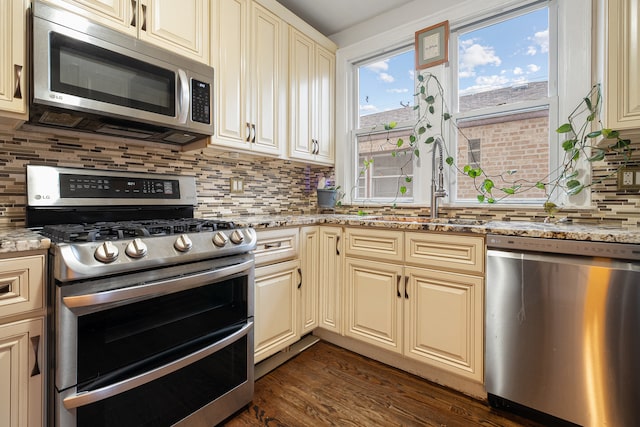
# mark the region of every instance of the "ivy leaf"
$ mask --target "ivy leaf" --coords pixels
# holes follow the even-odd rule
[[[412,177],[405,177],[405,182],[410,183],[412,182]]]
[[[401,138],[399,138],[396,143],[397,147],[402,147],[403,143],[404,145],[404,140]]]
[[[410,135],[409,140],[411,144],[415,143],[416,142],[416,138],[415,135],[411,134],[413,135]]]
[[[434,142],[435,138],[434,140],[434,137],[428,137],[425,141],[426,144],[430,144]]]
[[[445,161],[446,161],[446,163],[450,166],[452,166],[454,162],[454,158],[450,156],[448,157],[447,157]]]
[[[450,119],[451,117],[452,116],[448,113],[443,113],[443,120],[445,120],[445,121]]]
[[[426,128],[423,126],[421,126],[418,130],[418,134],[421,135],[425,133],[426,132]]]
[[[495,199],[491,197],[492,198],[487,199],[487,202],[491,204],[497,203],[496,202],[496,200]]]
[[[495,185],[493,181],[490,179],[485,179],[482,185],[482,188],[485,192],[490,193],[492,189],[493,189]]]
[[[426,123],[428,124],[426,125],[427,129],[431,129],[433,127],[430,123]]]
[[[512,195],[515,194],[515,190],[513,188],[507,187],[509,188],[503,188],[500,190],[506,194]]]
[[[577,187],[582,185],[581,184],[580,181],[576,180],[569,180],[566,184],[569,189],[572,189]]]
[[[566,123],[562,125],[555,131],[558,133],[567,133],[572,131],[573,129],[570,123]]]
[[[419,158],[420,157],[420,153],[419,149],[415,149],[414,151],[414,155]]]
[[[588,97],[585,97],[584,100],[585,104],[586,104],[589,111],[593,111],[593,107],[591,101]]]
[[[578,140],[576,139],[571,139],[564,141],[562,144],[564,151],[569,151],[573,149],[578,142]]]
[[[400,192],[403,196],[405,194],[407,190],[406,186],[401,186],[400,188]]]
[[[420,82],[423,82],[424,80],[424,76],[420,73],[419,72],[417,79],[418,77],[418,81]]]
[[[595,118],[596,117],[596,113],[594,112],[592,113],[588,116],[586,120],[589,122],[592,122]]]
[[[434,105],[430,105],[428,109],[428,111],[432,114],[436,113],[435,112],[435,108],[432,106]]]
[[[485,196],[480,194],[481,195],[477,195],[477,198],[480,203],[484,202],[485,200]]]
[[[537,182],[535,185],[536,188],[543,190],[545,190],[545,184],[541,182]]]
[[[572,171],[572,172],[566,175],[562,176],[562,179],[567,180],[567,181],[572,179],[573,178],[577,177],[579,173],[578,171]]]
[[[469,165],[465,165],[463,168],[463,172],[466,174],[468,174],[471,169],[471,166]]]
[[[433,96],[428,96],[425,101],[429,104],[434,104],[435,102],[435,97]]]
[[[587,134],[587,138],[594,138],[598,137],[602,135],[602,131],[600,130],[596,130],[598,131],[590,132],[591,133]]]
[[[394,150],[391,154],[392,157],[396,157],[397,155],[397,154]]]
[[[584,185],[580,184],[581,185],[578,185],[569,189],[569,191],[567,191],[567,194],[570,195],[570,196],[579,194],[584,188]]]
[[[593,162],[603,160],[605,156],[605,151],[601,149],[598,149],[596,154],[588,158],[588,161]]]
[[[517,170],[515,169],[510,169],[512,170],[508,170],[507,173],[509,175],[513,175],[517,173]]]

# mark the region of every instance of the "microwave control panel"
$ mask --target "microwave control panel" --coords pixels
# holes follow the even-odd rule
[[[211,108],[210,84],[193,79],[192,80],[191,85],[192,95],[191,93],[192,104],[191,102],[192,121],[201,123],[210,124],[211,120],[210,116]]]

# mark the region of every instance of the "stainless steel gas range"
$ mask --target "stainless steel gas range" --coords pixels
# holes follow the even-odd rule
[[[27,225],[51,238],[49,299],[50,424],[63,427],[86,426],[213,426],[250,402],[253,394],[253,299],[255,231],[229,222],[192,218],[196,204],[195,179],[191,177],[52,167],[29,165],[27,169]]]

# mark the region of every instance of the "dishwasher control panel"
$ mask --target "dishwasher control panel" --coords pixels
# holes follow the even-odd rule
[[[632,244],[601,242],[569,240],[512,236],[489,234],[486,241],[487,249],[500,249],[534,252],[567,254],[571,255],[598,257],[629,260],[636,261],[640,260],[640,245]]]

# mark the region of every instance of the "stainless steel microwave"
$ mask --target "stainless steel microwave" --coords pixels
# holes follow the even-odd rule
[[[213,68],[149,44],[130,36],[99,25],[78,15],[35,1],[32,6],[32,79],[29,124],[40,125],[171,144],[185,144],[213,135],[213,102],[214,72]]]

